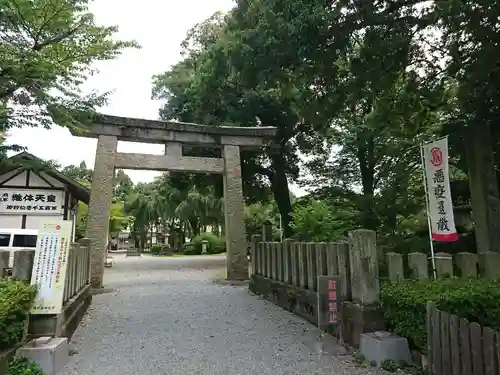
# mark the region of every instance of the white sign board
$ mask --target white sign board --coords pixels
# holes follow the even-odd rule
[[[72,229],[72,221],[66,220],[44,220],[41,224],[39,230],[32,274],[31,284],[37,285],[38,291],[34,305],[31,311],[32,314],[57,314],[62,311],[65,283]]]
[[[455,226],[449,176],[448,155],[448,145],[447,138],[442,138],[433,142],[423,145],[423,154],[429,206],[429,214],[432,236],[432,240],[442,242],[453,242],[458,240],[458,234]]]
[[[11,188],[0,188],[0,214],[18,214],[47,215],[62,214],[64,192],[61,190],[51,190],[31,189],[27,188],[23,190]]]

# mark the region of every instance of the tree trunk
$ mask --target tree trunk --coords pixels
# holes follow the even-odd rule
[[[275,172],[274,177],[271,181],[272,189],[275,201],[276,201],[281,217],[283,234],[283,238],[291,238],[293,234],[293,230],[291,226],[292,218],[292,206],[290,198],[290,192],[287,177],[285,171],[285,162],[282,157],[278,155],[273,160],[273,167]]]
[[[377,228],[378,221],[374,211],[374,179],[375,167],[374,144],[373,135],[369,135],[367,136],[362,134],[358,136],[358,159],[360,170],[363,193],[361,204],[361,224],[364,229],[376,230]]]
[[[500,201],[495,166],[491,132],[490,126],[486,122],[470,129],[465,140],[469,180],[471,195],[472,213],[475,226],[475,233],[477,248],[477,252],[486,252],[491,251],[500,253]]]

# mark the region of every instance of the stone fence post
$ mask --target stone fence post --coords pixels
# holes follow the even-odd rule
[[[21,249],[14,252],[14,261],[12,273],[12,279],[16,280],[31,282],[32,271],[34,265],[35,249]]]
[[[5,268],[6,270],[9,266],[9,263],[10,251],[8,250],[0,250],[0,278],[1,278],[8,276],[6,274]]]
[[[342,318],[342,324],[345,340],[355,347],[359,346],[360,335],[365,332],[373,332],[385,329],[383,314],[378,305],[380,301],[380,291],[378,257],[376,242],[376,233],[370,230],[360,229],[349,233],[349,266],[352,301],[345,301],[343,305]]]

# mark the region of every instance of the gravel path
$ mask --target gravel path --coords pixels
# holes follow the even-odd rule
[[[318,375],[322,374],[355,375],[382,374],[372,369],[357,367],[351,363],[349,357],[336,355],[338,349],[331,339],[318,339],[319,332],[315,327],[267,301],[252,296],[245,287],[213,284],[213,279],[222,277],[225,257],[166,258],[129,258],[117,257],[114,267],[106,270],[106,287],[113,288],[111,292],[94,296],[93,303],[88,314],[73,337],[72,349],[76,352],[60,375],[94,374],[105,375],[177,375],[211,374],[238,375],[283,374]]]

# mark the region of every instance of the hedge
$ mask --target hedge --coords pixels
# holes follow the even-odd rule
[[[23,282],[18,281],[4,280],[0,279],[0,350],[8,349],[20,342],[23,338],[30,310],[34,301],[36,294],[36,288]]]
[[[212,233],[207,232],[199,235],[195,237],[188,243],[184,244],[184,251],[183,251],[185,255],[198,255],[202,254],[203,246],[203,241],[207,241],[207,254],[217,254],[222,253],[226,251],[226,246],[224,238]]]
[[[439,309],[484,326],[500,331],[500,280],[468,279],[449,278],[436,281],[406,281],[402,283],[394,284],[384,280],[381,284],[381,301],[386,321],[391,331],[408,339],[411,346],[424,352],[427,348],[426,333],[426,304],[431,301]]]
[[[34,362],[26,358],[14,358],[9,364],[7,375],[45,375],[41,368]]]

